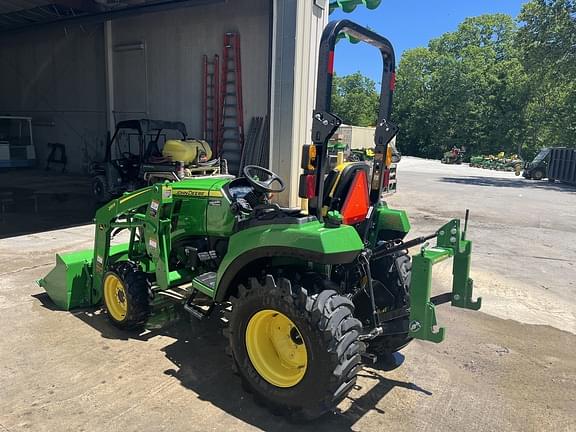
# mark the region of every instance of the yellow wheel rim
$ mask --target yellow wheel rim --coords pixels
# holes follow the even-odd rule
[[[104,283],[104,301],[109,314],[117,321],[123,321],[126,317],[128,308],[126,292],[124,285],[118,276],[110,272],[105,278]]]
[[[247,326],[246,333],[246,344],[248,355],[253,365],[262,378],[274,386],[286,388],[295,386],[302,380],[306,372],[308,359],[306,346],[299,330],[296,326],[286,315],[274,310],[262,310],[252,316]]]

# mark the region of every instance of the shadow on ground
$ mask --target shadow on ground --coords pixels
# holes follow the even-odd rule
[[[540,181],[517,178],[488,177],[478,176],[469,176],[467,177],[442,177],[440,181],[448,183],[482,186],[531,189],[552,190],[561,191],[569,193],[576,193],[576,187],[574,186],[558,182],[553,183],[546,180]]]
[[[163,329],[141,333],[118,330],[110,323],[105,314],[99,310],[89,309],[80,309],[72,312],[74,316],[98,331],[103,338],[127,340],[132,339],[146,341],[158,335],[163,335],[176,339],[173,343],[161,349],[175,367],[165,370],[164,374],[178,379],[181,385],[197,394],[199,399],[209,402],[228,414],[263,430],[292,431],[296,428],[300,431],[328,432],[351,431],[353,425],[370,412],[385,414],[377,405],[397,386],[430,396],[432,393],[412,383],[388,379],[383,376],[382,372],[367,368],[359,372],[360,382],[347,400],[353,403],[346,410],[328,414],[312,422],[296,425],[258,405],[252,396],[243,388],[240,378],[232,372],[232,359],[226,353],[227,342],[222,334],[223,324],[216,312],[207,320],[190,322],[185,318]],[[46,294],[33,295],[43,306],[51,310],[58,310]]]
[[[36,170],[5,170],[0,172],[0,238],[4,238],[46,231],[91,223],[97,206],[90,194],[90,179],[86,177],[76,176],[59,173]]]

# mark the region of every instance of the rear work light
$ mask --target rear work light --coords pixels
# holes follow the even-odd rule
[[[309,199],[314,198],[316,195],[315,186],[316,188],[316,176],[312,174],[301,174],[299,182],[299,197]]]
[[[343,218],[343,224],[352,225],[361,222],[365,220],[370,206],[368,190],[368,182],[366,172],[363,170],[358,170],[355,176],[350,189],[341,210],[341,214]]]
[[[315,186],[316,180],[316,176],[314,175],[307,175],[306,178],[306,196],[309,200],[310,199],[316,196],[315,190],[316,184]]]

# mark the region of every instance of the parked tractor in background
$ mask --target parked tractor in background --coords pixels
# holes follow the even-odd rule
[[[453,147],[450,151],[444,153],[444,154],[441,160],[441,163],[448,164],[461,164],[463,161],[463,159],[465,152],[464,150],[457,147]]]
[[[181,122],[143,119],[122,121],[117,124],[114,134],[106,147],[104,161],[91,163],[90,172],[93,176],[92,192],[98,202],[105,202],[126,192],[130,192],[162,180],[177,180],[186,176],[215,174],[220,172],[220,160],[211,160],[212,152],[208,143],[202,140],[188,139],[185,125]]]
[[[269,198],[285,189],[284,180],[270,170],[256,166],[245,166],[242,177],[214,176],[159,183],[112,200],[96,212],[94,249],[57,255],[57,267],[39,282],[58,307],[65,309],[103,305],[111,322],[119,328],[156,328],[186,313],[195,320],[223,313],[232,365],[247,389],[274,412],[298,421],[312,419],[334,409],[350,392],[364,363],[376,367],[414,339],[441,342],[445,335],[444,327],[437,326],[436,306],[445,302],[461,308],[479,310],[481,302],[472,300],[473,283],[469,276],[472,245],[466,234],[468,212],[464,226],[455,218],[428,235],[407,240],[410,226],[406,211],[390,208],[381,198],[386,182],[385,170],[393,163],[390,143],[398,128],[389,122],[395,66],[394,50],[387,39],[348,20],[329,23],[321,38],[316,106],[313,112],[312,144],[304,146],[299,194],[308,199],[309,211],[281,207]],[[344,162],[326,175],[329,141],[342,121],[330,112],[334,46],[341,31],[378,48],[383,60],[382,88],[372,167],[364,162]],[[432,297],[432,265],[453,257],[452,291]],[[129,231],[128,243],[111,244],[112,236],[120,230]],[[421,250],[411,258],[407,250],[418,245]],[[427,243],[436,238],[434,247]]]
[[[515,154],[509,155],[507,158],[504,152],[501,152],[496,155],[478,156],[471,156],[469,166],[500,171],[509,171],[514,172],[516,176],[520,175],[522,169],[523,163],[522,159]]]

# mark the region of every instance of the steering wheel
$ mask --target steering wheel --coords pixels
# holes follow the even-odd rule
[[[243,170],[244,176],[257,191],[268,193],[278,193],[283,191],[286,187],[283,179],[272,171],[262,167],[254,165],[246,165]],[[271,186],[275,182],[279,185],[275,188]]]

